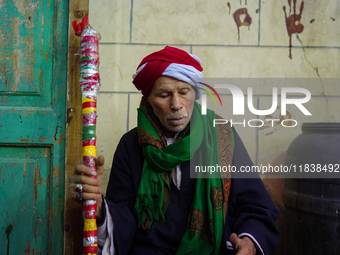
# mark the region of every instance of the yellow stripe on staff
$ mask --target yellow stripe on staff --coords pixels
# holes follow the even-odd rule
[[[97,230],[96,219],[84,219],[84,231],[93,231]]]
[[[82,110],[82,114],[86,114],[94,112],[96,112],[96,108],[92,107],[86,107],[88,108],[83,108]]]
[[[84,146],[83,149],[83,156],[91,156],[96,157],[96,146],[90,145],[88,146]]]
[[[82,103],[89,102],[96,102],[96,100],[91,99],[84,97],[82,99]]]

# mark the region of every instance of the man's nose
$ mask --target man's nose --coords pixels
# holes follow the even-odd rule
[[[171,110],[177,111],[181,109],[182,107],[182,101],[179,95],[178,94],[174,94],[171,99],[171,106],[170,104]]]

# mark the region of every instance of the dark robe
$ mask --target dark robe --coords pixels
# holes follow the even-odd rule
[[[137,227],[137,219],[133,211],[140,181],[144,158],[141,147],[138,143],[137,129],[135,128],[122,137],[117,147],[114,157],[106,195],[106,200],[114,221],[114,243],[117,254],[122,255],[129,254],[145,254],[149,255],[164,254],[174,254],[186,229],[189,212],[194,193],[196,180],[190,178],[190,165],[187,161],[181,165],[182,178],[180,191],[171,180],[171,196],[165,216],[165,223],[155,222],[152,228],[145,232]],[[236,178],[236,173],[232,179],[224,234],[219,254],[235,254],[235,252],[227,248],[226,243],[233,232],[237,234],[249,233],[257,240],[266,255],[274,255],[279,244],[280,234],[275,224],[279,214],[259,177],[250,179]],[[252,166],[252,162],[241,140],[234,129],[235,144],[233,164],[238,169],[242,166]]]

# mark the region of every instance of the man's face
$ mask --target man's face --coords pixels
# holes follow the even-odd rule
[[[155,82],[151,91],[147,99],[152,107],[155,114],[161,122],[166,137],[174,137],[175,134],[185,129],[188,124],[190,120],[191,115],[195,96],[195,92],[189,84],[171,77],[164,76],[160,76]]]

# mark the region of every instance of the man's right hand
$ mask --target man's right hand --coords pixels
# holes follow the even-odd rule
[[[256,253],[256,249],[253,242],[252,242],[250,238],[246,236],[241,239],[239,238],[238,237],[236,233],[232,233],[230,236],[230,241],[233,245],[236,255],[255,255]]]
[[[100,156],[96,159],[96,167],[97,173],[91,168],[85,166],[81,164],[76,166],[73,174],[69,180],[69,189],[72,199],[82,204],[82,201],[76,199],[79,192],[76,191],[75,188],[77,184],[81,184],[83,188],[82,192],[80,194],[82,200],[96,200],[97,204],[97,208],[96,215],[98,221],[102,221],[102,204],[103,202],[101,189],[102,177],[104,170],[104,157]],[[89,176],[97,176],[96,179]]]

